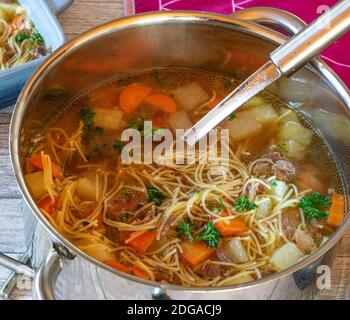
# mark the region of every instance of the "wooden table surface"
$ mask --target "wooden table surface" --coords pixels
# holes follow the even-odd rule
[[[8,151],[8,135],[10,119],[12,108],[8,108],[4,110],[0,110],[0,175],[1,179],[0,190],[0,251],[11,255],[14,257],[19,257],[25,252],[26,248],[23,232],[23,202],[12,171]],[[123,0],[75,0],[74,4],[64,13],[59,18],[59,19],[69,39],[93,27],[103,23],[117,18],[123,16]],[[298,292],[291,278],[284,281],[284,285],[279,287],[271,297],[278,298],[278,290],[289,290],[294,292],[290,294],[290,298],[309,299],[343,299],[345,288],[350,282],[350,229],[343,239],[338,249],[336,258],[331,268],[332,274],[331,289],[318,291],[314,288],[309,288],[303,292]],[[12,299],[30,299],[31,295],[30,290],[22,290],[16,287],[11,296]],[[0,266],[0,287],[10,273]]]

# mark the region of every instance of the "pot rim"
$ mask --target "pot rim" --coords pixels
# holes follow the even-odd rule
[[[57,242],[62,244],[76,255],[80,256],[94,264],[125,279],[151,287],[157,287],[166,290],[171,290],[193,292],[213,291],[218,292],[223,292],[235,289],[247,289],[276,280],[291,274],[309,265],[327,252],[343,236],[350,224],[350,214],[343,223],[330,238],[327,242],[310,255],[299,262],[282,271],[271,274],[254,281],[230,286],[212,287],[192,287],[170,284],[164,284],[159,282],[142,279],[116,270],[106,265],[85,253],[62,235],[53,227],[40,211],[29,193],[25,183],[19,157],[20,135],[25,110],[32,90],[50,70],[72,51],[82,45],[108,34],[129,28],[166,23],[192,23],[217,24],[234,30],[236,26],[243,28],[244,32],[261,38],[273,44],[281,44],[286,40],[286,36],[268,28],[255,23],[230,16],[192,11],[169,11],[165,12],[147,13],[119,19],[99,26],[86,32],[65,44],[49,57],[37,70],[27,83],[19,97],[13,112],[10,127],[10,155],[14,173],[24,199],[36,217],[49,233]],[[311,67],[326,78],[337,92],[347,107],[347,111],[350,115],[350,92],[334,72],[317,57],[307,67]]]

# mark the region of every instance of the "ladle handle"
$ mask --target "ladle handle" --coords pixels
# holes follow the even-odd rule
[[[280,70],[285,75],[289,75],[293,73],[308,62],[331,44],[341,37],[345,33],[350,30],[350,0],[344,0],[339,2],[328,11],[315,20],[307,27],[298,33],[285,43],[270,54],[270,58],[272,61]]]

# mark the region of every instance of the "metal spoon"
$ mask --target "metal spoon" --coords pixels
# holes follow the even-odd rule
[[[315,20],[308,26],[271,53],[269,61],[246,80],[232,92],[183,135],[182,139],[192,146],[212,129],[251,98],[260,92],[283,75],[287,76],[291,75],[343,35],[350,30],[350,0],[344,0],[339,2],[327,12]]]

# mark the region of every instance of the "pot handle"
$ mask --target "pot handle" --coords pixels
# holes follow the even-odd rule
[[[67,9],[73,4],[74,0],[47,0],[47,2],[52,11],[57,15],[59,15]]]
[[[289,35],[294,35],[297,33],[307,25],[303,20],[289,12],[279,9],[275,8],[259,7],[253,7],[251,8],[243,9],[234,13],[235,18],[252,21],[262,25],[273,29]]]

